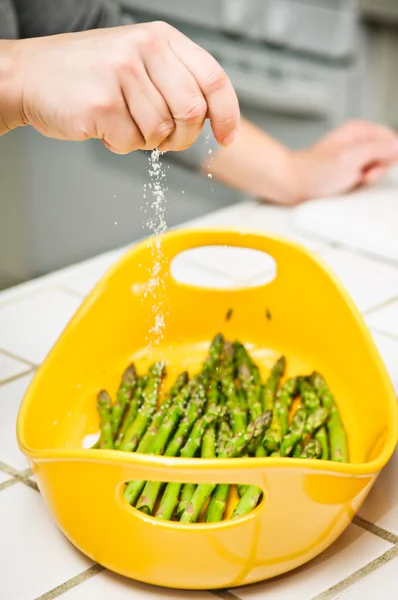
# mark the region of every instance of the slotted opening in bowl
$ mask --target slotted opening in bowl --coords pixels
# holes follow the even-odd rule
[[[275,279],[277,272],[276,262],[272,256],[260,250],[228,246],[204,246],[183,251],[172,260],[170,270],[174,279],[181,283],[201,287],[223,289],[266,285]]]

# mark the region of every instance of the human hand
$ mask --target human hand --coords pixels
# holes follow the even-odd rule
[[[310,148],[292,153],[291,164],[292,178],[296,181],[297,191],[293,197],[293,202],[300,202],[311,198],[329,196],[346,192],[361,185],[374,183],[380,179],[398,159],[398,137],[396,133],[384,126],[362,121],[351,121],[339,127],[324,137]]]
[[[18,93],[21,124],[29,124],[46,136],[66,140],[102,139],[105,145],[114,152],[124,154],[139,149],[182,150],[192,145],[202,129],[205,118],[210,118],[214,134],[219,144],[228,145],[233,141],[238,127],[239,109],[237,97],[226,74],[214,58],[177,30],[165,23],[156,22],[93,31],[17,41],[16,61]]]

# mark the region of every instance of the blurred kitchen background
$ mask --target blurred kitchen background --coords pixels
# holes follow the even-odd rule
[[[170,22],[212,53],[228,72],[239,95],[242,113],[292,148],[307,145],[339,123],[353,117],[367,118],[396,127],[398,123],[398,0],[232,0],[122,0],[125,22],[163,20]],[[149,183],[147,154],[137,153],[123,157],[112,155],[100,142],[68,143],[46,139],[29,128],[22,128],[0,138],[0,289],[12,285],[134,241],[148,233],[143,224],[146,220],[143,210],[143,185]],[[167,223],[171,226],[242,200],[242,196],[180,165],[173,164],[167,171],[168,193]]]

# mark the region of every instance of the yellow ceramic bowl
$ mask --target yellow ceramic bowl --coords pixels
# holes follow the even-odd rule
[[[153,319],[151,296],[145,297],[153,259],[150,240],[142,242],[127,253],[104,277],[80,307],[36,375],[22,403],[17,426],[19,446],[28,458],[49,511],[67,537],[88,556],[110,569],[131,578],[158,585],[188,589],[230,587],[263,580],[284,573],[308,561],[329,546],[348,525],[393,452],[397,438],[397,405],[391,382],[364,322],[339,281],[312,253],[282,238],[251,232],[201,230],[178,231],[164,235],[162,273],[169,273],[170,263],[177,254],[189,248],[210,245],[240,246],[264,251],[276,259],[277,277],[267,285],[236,290],[211,290],[180,284],[169,274],[164,287],[168,308],[163,343],[148,357],[147,334]],[[283,458],[249,458],[222,460],[167,458],[114,451],[83,450],[82,438],[98,429],[95,396],[101,386],[115,393],[121,372],[133,358],[140,369],[162,353],[168,358],[170,379],[186,364],[195,370],[203,358],[210,339],[220,330],[230,339],[238,338],[250,344],[265,372],[280,353],[287,355],[289,376],[316,368],[324,374],[336,397],[349,437],[350,464]],[[137,511],[125,502],[123,495],[124,482],[137,478],[163,481],[235,483],[255,484],[264,490],[263,502],[251,513],[237,520],[211,524],[186,525],[173,522],[160,522]],[[233,318],[226,323],[225,312],[233,307]]]

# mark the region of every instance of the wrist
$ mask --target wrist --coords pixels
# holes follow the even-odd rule
[[[296,205],[309,200],[311,194],[310,192],[311,162],[308,149],[291,151],[290,166],[290,179],[292,186],[291,195],[292,193],[292,200],[291,204]]]
[[[283,158],[280,156],[279,169],[280,175],[278,178],[281,185],[275,187],[273,197],[269,198],[279,204],[286,206],[293,206],[299,204],[307,199],[305,180],[306,160],[304,152],[298,151],[293,151],[284,147]]]
[[[0,40],[0,135],[18,127],[26,124],[24,117],[23,106],[23,76],[21,62],[21,42],[12,40]]]

